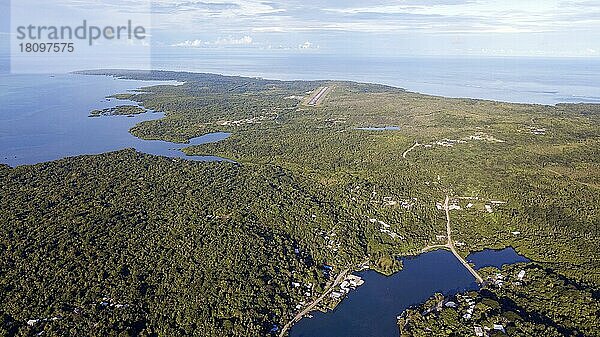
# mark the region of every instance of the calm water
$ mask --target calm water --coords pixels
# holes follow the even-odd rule
[[[516,102],[551,104],[562,102],[600,102],[600,61],[591,60],[392,58],[346,58],[318,55],[289,55],[255,56],[235,53],[223,55],[202,51],[188,51],[177,54],[157,54],[153,60],[157,69],[197,71],[281,79],[335,79],[382,83],[406,88],[413,91],[453,97],[471,97]],[[0,75],[0,162],[13,166],[53,160],[69,156],[100,153],[131,147],[146,153],[197,160],[221,160],[217,157],[187,157],[179,150],[186,145],[159,141],[145,141],[132,136],[128,130],[139,122],[161,118],[164,114],[151,112],[131,117],[119,116],[87,117],[91,110],[111,107],[125,103],[118,100],[106,100],[105,96],[163,82],[117,80],[109,77],[72,75]],[[334,311],[326,314],[316,312],[313,319],[304,319],[291,330],[291,337],[381,337],[398,335],[395,317],[408,307],[422,302],[436,292],[449,293],[478,288],[473,278],[448,251],[437,251],[404,260],[404,270],[390,277],[384,277],[372,271],[358,273],[367,282],[347,297]],[[528,261],[511,249],[497,251],[484,251],[468,256],[478,268]],[[215,133],[192,139],[191,144],[216,142],[229,137],[228,133]]]
[[[473,253],[468,256],[468,261],[473,263],[477,269],[485,267],[493,267],[500,268],[506,264],[511,264],[523,262],[530,262],[530,260],[520,255],[511,247],[500,250],[485,250],[478,252]]]
[[[442,250],[423,254],[413,258],[403,259],[404,269],[400,272],[388,277],[383,276],[373,271],[356,273],[365,280],[365,284],[350,293],[334,311],[326,313],[315,312],[313,318],[304,318],[291,329],[291,337],[394,337],[399,335],[396,323],[396,317],[408,307],[421,303],[437,292],[448,295],[467,290],[479,289],[473,277],[450,252]],[[469,259],[476,261],[482,266],[490,264],[499,265],[526,261],[510,248],[502,251],[490,250],[470,255]]]
[[[94,118],[88,118],[89,111],[133,102],[104,98],[109,95],[155,84],[166,84],[161,82],[119,80],[103,76],[57,75],[53,77],[46,75],[1,75],[0,83],[0,162],[13,166],[48,161],[83,154],[95,154],[127,148],[133,148],[144,153],[197,160],[217,160],[221,158],[200,156],[188,157],[178,149],[189,145],[172,143],[161,141],[145,141],[131,135],[128,130],[139,122],[161,118],[163,113],[149,112],[132,117],[120,116],[105,116]],[[223,140],[230,135],[225,133],[215,133],[192,139],[190,143],[195,145]]]
[[[207,49],[179,49],[159,49],[153,53],[153,65],[156,69],[179,70],[250,76],[287,80],[294,79],[314,80],[319,79],[334,79],[387,84],[418,92],[442,96],[480,98],[511,102],[550,104],[577,102],[600,103],[600,58],[592,59],[529,58],[425,57],[359,57],[344,55],[329,55],[309,53],[293,53],[281,51],[223,51]]]
[[[382,83],[406,88],[413,91],[453,97],[471,97],[516,102],[551,104],[562,102],[600,102],[600,60],[588,59],[479,58],[351,57],[341,55],[299,54],[281,52],[225,51],[200,49],[180,50],[175,53],[171,50],[159,50],[152,55],[155,69],[180,70],[263,77],[277,79],[335,79]],[[88,118],[88,111],[123,104],[115,100],[107,101],[104,96],[158,83],[154,82],[117,80],[110,77],[70,75],[0,75],[0,162],[12,165],[30,164],[83,154],[94,154],[131,147],[146,153],[197,160],[220,160],[216,157],[186,157],[179,150],[183,145],[157,141],[142,141],[129,134],[128,129],[140,122],[160,118],[161,113],[147,113],[130,118],[119,116]],[[223,140],[228,134],[214,134],[191,140],[195,144]]]

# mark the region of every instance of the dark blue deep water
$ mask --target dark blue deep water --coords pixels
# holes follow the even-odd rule
[[[511,264],[523,262],[530,262],[530,260],[518,254],[512,247],[510,247],[500,250],[492,250],[490,249],[470,254],[467,259],[470,263],[471,261],[477,269],[485,267],[493,267],[500,268],[506,264]]]
[[[304,318],[291,329],[290,337],[397,337],[399,334],[396,323],[396,317],[410,306],[419,304],[437,292],[448,295],[467,290],[476,290],[478,286],[473,277],[449,251],[439,250],[420,255],[416,257],[403,259],[404,269],[388,278],[373,271],[368,271],[356,273],[365,280],[365,284],[350,293],[338,306],[334,311],[326,313],[313,312],[314,318]],[[529,261],[510,248],[505,250],[488,250],[474,254],[468,258],[475,261],[478,268],[483,266],[508,264]]]

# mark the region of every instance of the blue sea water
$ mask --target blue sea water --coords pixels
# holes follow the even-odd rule
[[[357,273],[366,283],[351,292],[338,306],[333,312],[324,313],[320,312],[312,312],[313,318],[305,318],[292,327],[290,337],[392,337],[400,335],[396,324],[396,317],[409,306],[418,304],[437,292],[447,294],[456,293],[460,291],[478,289],[477,284],[471,275],[450,252],[441,250],[423,254],[418,257],[403,259],[404,270],[389,277],[385,277],[373,271],[368,271]]]
[[[393,57],[354,57],[339,55],[305,54],[280,52],[276,53],[191,49],[174,51],[158,51],[153,54],[153,65],[157,69],[219,73],[230,75],[252,76],[285,80],[338,79],[387,84],[422,93],[454,97],[470,97],[515,102],[550,104],[569,102],[600,103],[600,59],[475,58]],[[123,104],[115,100],[106,100],[104,96],[154,84],[153,82],[120,80],[101,76],[85,76],[68,74],[42,75],[6,75],[0,75],[0,162],[15,165],[30,164],[83,154],[92,154],[132,147],[147,153],[198,160],[220,159],[213,157],[186,157],[179,150],[182,145],[155,141],[142,141],[129,134],[128,130],[137,123],[162,117],[161,113],[148,113],[129,118],[121,116],[87,118],[90,110]],[[217,141],[228,135],[220,134],[192,140],[192,143]]]
[[[161,112],[149,112],[131,117],[117,116],[88,117],[90,111],[134,102],[105,98],[106,96],[156,84],[178,84],[174,82],[161,82],[121,80],[104,76],[89,76],[69,74],[58,75],[0,75],[0,162],[13,166],[31,164],[84,154],[96,154],[128,148],[151,154],[195,160],[221,160],[217,157],[207,156],[197,156],[189,157],[179,150],[185,146],[214,142],[226,139],[230,135],[226,133],[209,134],[190,140],[190,144],[177,144],[161,141],[147,141],[136,138],[127,131],[137,123],[164,117]]]
[[[443,96],[477,98],[511,102],[548,104],[585,102],[590,103],[600,103],[600,58],[552,58],[452,57],[390,57],[334,55],[316,53],[266,52],[229,50],[225,51],[206,49],[161,49],[153,53],[153,66],[158,69],[207,72],[288,80],[302,80],[335,79],[384,84],[404,88],[410,91]]]

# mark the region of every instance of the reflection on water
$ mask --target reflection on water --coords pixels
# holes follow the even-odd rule
[[[473,263],[477,269],[485,267],[492,267],[501,268],[503,265],[524,262],[530,262],[530,260],[518,254],[512,247],[510,247],[500,250],[496,250],[488,249],[470,254],[467,258],[468,261]]]
[[[317,311],[312,319],[304,318],[291,329],[291,337],[367,337],[398,336],[398,329],[396,325],[396,316],[410,306],[422,302],[436,292],[453,293],[469,289],[477,289],[477,284],[471,275],[450,252],[441,250],[423,254],[413,258],[403,259],[404,270],[389,277],[384,276],[373,271],[356,273],[365,280],[365,284],[350,293],[334,311],[324,314]]]
[[[408,307],[421,303],[437,292],[449,295],[468,290],[476,290],[478,286],[473,277],[449,251],[439,250],[403,259],[404,269],[388,278],[373,271],[356,273],[365,280],[365,284],[350,293],[338,306],[334,311],[326,313],[315,312],[313,318],[304,318],[291,329],[290,337],[392,337],[400,335],[396,323],[396,317]],[[497,265],[529,261],[510,248],[503,250],[488,250],[470,255],[469,259],[476,261],[476,266]]]

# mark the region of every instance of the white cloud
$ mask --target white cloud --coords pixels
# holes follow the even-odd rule
[[[325,1],[319,4],[295,0],[85,0],[54,0],[54,3],[101,12],[110,15],[114,12],[137,13],[141,12],[148,14],[150,2],[154,16],[153,29],[190,32],[194,29],[215,30],[228,34],[240,34],[240,32],[273,33],[327,31],[372,32],[408,32],[443,33],[453,32],[468,33],[482,33],[561,32],[574,29],[593,30],[600,26],[600,3],[596,0],[542,0],[534,1],[512,0],[375,0],[366,2],[357,0]]]
[[[153,44],[169,44],[176,47],[207,48],[247,47],[298,50],[319,49],[313,41],[322,43],[322,49],[329,50],[357,47],[362,43],[371,46],[376,41],[403,39],[411,42],[403,45],[381,42],[382,49],[389,48],[393,53],[414,50],[441,50],[448,47],[445,41],[456,36],[466,37],[469,42],[459,48],[479,51],[483,45],[489,49],[496,44],[509,53],[512,48],[516,48],[515,54],[531,49],[540,49],[552,54],[559,54],[565,49],[575,50],[586,55],[600,57],[600,46],[597,42],[600,30],[600,0],[368,0],[327,0],[321,2],[298,0],[51,0],[52,14],[62,17],[78,17],[99,16],[109,23],[124,14],[135,19],[137,14],[152,15],[152,24],[146,24],[154,35]],[[18,0],[30,4],[36,4],[40,0]]]
[[[286,32],[286,29],[282,27],[278,26],[274,26],[270,27],[256,27],[252,28],[252,31],[258,33],[281,33]]]

